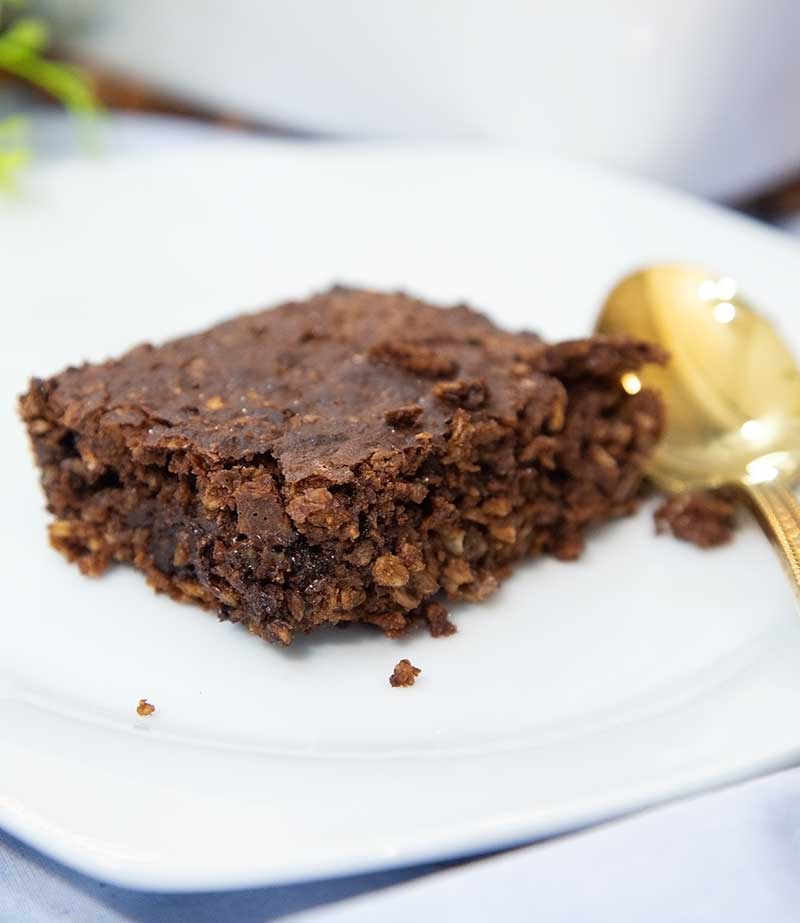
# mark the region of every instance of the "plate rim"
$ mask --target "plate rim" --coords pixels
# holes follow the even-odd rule
[[[363,857],[354,861],[352,852],[341,858],[303,866],[295,861],[282,868],[270,863],[257,864],[240,875],[227,872],[215,879],[206,868],[199,873],[156,871],[147,863],[121,868],[89,844],[81,851],[70,834],[31,811],[26,812],[0,796],[0,823],[14,836],[71,867],[98,878],[125,886],[148,890],[186,891],[200,888],[229,889],[353,874],[468,854],[483,853],[560,832],[565,832],[713,787],[722,786],[789,765],[800,757],[800,747],[775,746],[774,750],[755,759],[744,756],[735,765],[729,760],[688,773],[676,784],[668,779],[642,785],[639,792],[628,786],[615,795],[601,794],[572,807],[571,811],[559,810],[560,821],[543,824],[524,814],[493,830],[442,834],[436,845],[410,844],[392,849],[391,855]],[[796,248],[785,235],[752,219],[661,185],[598,166],[533,155],[521,148],[486,144],[478,148],[454,144],[413,145],[390,143],[367,144],[350,142],[304,143],[294,141],[237,139],[229,145],[189,148],[173,153],[114,155],[99,167],[143,168],[143,160],[156,169],[185,160],[188,151],[198,160],[215,161],[231,152],[246,157],[277,151],[322,160],[333,154],[347,158],[424,159],[431,156],[491,159],[510,157],[514,162],[535,170],[544,167],[568,176],[577,171],[617,188],[637,189],[655,204],[703,211],[772,239],[773,244],[794,252]],[[69,161],[39,166],[36,170],[43,175],[70,173],[77,168],[88,173],[98,170],[98,164]],[[0,695],[0,715],[3,711],[3,699]]]

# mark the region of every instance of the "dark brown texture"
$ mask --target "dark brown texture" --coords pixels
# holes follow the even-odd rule
[[[566,560],[579,555],[587,527],[633,511],[643,463],[662,431],[662,404],[650,391],[629,397],[618,384],[621,372],[664,358],[656,348],[625,338],[594,337],[550,346],[531,333],[509,334],[465,306],[441,309],[403,295],[338,288],[308,300],[236,318],[200,334],[155,347],[142,345],[115,361],[72,368],[48,380],[34,380],[20,403],[39,464],[49,509],[56,517],[50,529],[52,543],[88,574],[101,574],[112,561],[129,562],[144,571],[156,589],[215,610],[265,639],[288,644],[296,632],[348,621],[366,621],[395,636],[422,619],[439,635],[450,630],[446,615],[428,605],[436,598],[481,600],[491,593],[517,560],[545,552]]]
[[[437,601],[429,601],[421,606],[421,615],[432,637],[446,637],[451,635],[457,631],[456,626],[450,621],[448,612],[445,606],[441,603]]]
[[[698,491],[676,495],[665,500],[654,513],[657,532],[662,533],[669,532],[678,538],[692,543],[702,548],[709,548],[724,544],[731,540],[736,526],[735,509],[734,503],[718,494],[708,492]]]
[[[421,669],[415,666],[407,659],[402,659],[395,665],[394,670],[389,679],[389,682],[392,687],[404,687],[413,686],[416,681],[416,677],[421,673]]]

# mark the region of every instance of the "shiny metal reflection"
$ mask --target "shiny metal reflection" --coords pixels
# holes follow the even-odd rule
[[[800,507],[788,487],[797,481],[800,470],[800,372],[789,349],[770,323],[741,298],[736,280],[693,267],[678,265],[657,265],[624,278],[609,295],[597,321],[597,331],[609,334],[629,333],[660,344],[670,352],[671,360],[665,368],[649,368],[622,376],[621,387],[632,395],[644,387],[659,388],[667,405],[668,423],[665,435],[647,470],[654,483],[669,492],[732,486],[749,502],[781,555],[800,598]]]

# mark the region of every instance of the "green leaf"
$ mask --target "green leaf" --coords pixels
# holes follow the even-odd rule
[[[7,191],[11,191],[15,186],[18,175],[30,162],[30,151],[22,149],[16,149],[8,151],[0,151],[0,190]]]
[[[88,81],[79,69],[70,65],[46,60],[33,54],[16,57],[3,57],[3,40],[0,36],[0,67],[38,87],[55,98],[72,111],[79,114],[90,114],[96,111],[97,107],[94,95]]]
[[[0,121],[0,192],[11,192],[15,187],[18,175],[30,162],[31,154],[27,144],[28,121],[20,116],[12,116]]]
[[[30,51],[40,51],[44,49],[50,40],[50,31],[48,26],[42,19],[34,17],[22,17],[11,23],[2,36],[3,41],[15,44]]]
[[[5,31],[0,34],[0,68],[9,70],[13,68],[15,63],[37,57],[46,45],[49,39],[49,31],[47,26],[42,20],[27,17],[13,22]]]
[[[46,21],[34,16],[12,17],[9,25],[4,28],[3,14],[8,7],[21,8],[27,0],[0,0],[0,70],[27,82],[53,97],[74,114],[81,116],[82,140],[87,147],[98,148],[95,117],[99,108],[88,79],[80,69],[69,64],[47,60],[43,55],[50,38],[50,31]],[[27,122],[19,116],[0,121],[0,190],[13,187],[17,174],[31,161],[27,135]]]

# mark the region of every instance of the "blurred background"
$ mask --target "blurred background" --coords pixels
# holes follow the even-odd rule
[[[522,146],[544,153],[599,161],[800,228],[793,215],[800,207],[800,1],[785,0],[379,0],[0,0],[0,177],[6,184],[34,158],[63,156],[85,148],[113,150],[178,144],[210,137],[209,129],[321,138],[487,141]],[[73,121],[96,123],[93,129],[77,129],[58,108],[71,109]]]

